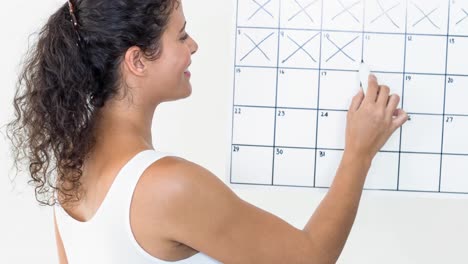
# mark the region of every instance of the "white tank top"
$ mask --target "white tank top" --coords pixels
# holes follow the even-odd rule
[[[145,150],[136,155],[120,170],[101,205],[93,218],[86,222],[80,222],[69,216],[67,212],[58,205],[55,209],[58,228],[62,239],[69,264],[91,264],[95,263],[104,264],[144,264],[167,263],[190,264],[218,264],[219,262],[201,253],[180,261],[171,262],[158,259],[152,256],[139,246],[131,230],[130,221],[130,207],[133,194],[138,181],[143,172],[153,163],[167,155],[151,150]]]

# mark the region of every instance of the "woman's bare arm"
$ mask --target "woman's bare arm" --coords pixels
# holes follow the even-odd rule
[[[227,264],[234,263],[245,264],[254,263],[258,264],[291,263],[295,264],[308,263],[335,263],[343,249],[356,215],[365,179],[373,158],[393,132],[407,120],[406,112],[396,110],[399,100],[399,96],[389,96],[389,87],[378,87],[375,77],[371,78],[367,95],[360,93],[354,98],[348,114],[345,151],[333,183],[329,191],[303,230],[299,230],[277,217],[242,200],[214,175],[205,169],[193,163],[177,158],[165,158],[155,163],[145,172],[139,185],[144,189],[142,193],[149,206],[148,217],[155,220],[154,225],[158,224],[158,229],[163,230],[168,240],[176,241],[203,252]]]
[[[373,158],[394,131],[407,121],[407,114],[401,110],[396,110],[400,100],[399,96],[389,94],[390,89],[386,86],[379,86],[375,76],[369,76],[369,87],[365,99],[362,91],[355,96],[348,112],[348,121],[346,133],[346,143],[345,150],[342,160],[330,189],[318,208],[305,227],[305,231],[312,235],[322,248],[324,263],[334,263],[339,256],[344,246],[354,221],[357,211],[365,179]]]

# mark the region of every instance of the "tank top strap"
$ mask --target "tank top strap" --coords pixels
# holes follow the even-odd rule
[[[107,205],[113,209],[107,211],[112,211],[118,208],[126,219],[129,215],[131,203],[136,186],[140,178],[147,168],[160,159],[171,155],[167,153],[159,152],[153,150],[144,150],[133,157],[121,170],[116,177],[106,198]],[[118,213],[114,211],[113,214]]]

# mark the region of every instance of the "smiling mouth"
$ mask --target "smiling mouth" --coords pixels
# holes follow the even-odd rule
[[[190,73],[189,68],[191,64],[191,62],[187,67],[185,71],[184,70],[184,74],[186,77],[190,77],[191,75],[191,71]]]

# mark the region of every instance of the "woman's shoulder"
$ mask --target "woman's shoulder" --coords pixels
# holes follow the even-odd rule
[[[171,156],[165,156],[151,164],[141,176],[134,193],[131,209],[131,219],[139,219],[132,224],[132,228],[138,241],[152,241],[148,245],[157,243],[159,248],[163,247],[174,248],[174,242],[177,241],[183,245],[188,245],[187,240],[188,233],[180,234],[187,226],[198,225],[198,215],[212,215],[213,213],[203,211],[214,207],[208,205],[219,199],[220,196],[231,195],[226,185],[217,177],[202,166],[179,157]],[[179,244],[178,248],[182,248]]]
[[[198,213],[203,213],[203,211],[209,209],[207,205],[211,204],[216,205],[227,200],[232,200],[236,197],[223,181],[207,169],[195,163],[179,157],[167,156],[151,164],[142,175],[136,187],[133,201],[142,206],[142,212],[145,210],[147,214],[151,214],[154,218],[162,220],[157,224],[167,223],[172,228],[175,219],[186,218],[192,218],[188,213],[199,205]]]
[[[174,197],[188,195],[195,189],[199,190],[213,187],[212,185],[221,183],[218,177],[205,168],[195,163],[180,157],[174,156],[166,156],[151,164],[142,175],[138,184],[142,193],[154,194],[156,193]]]

